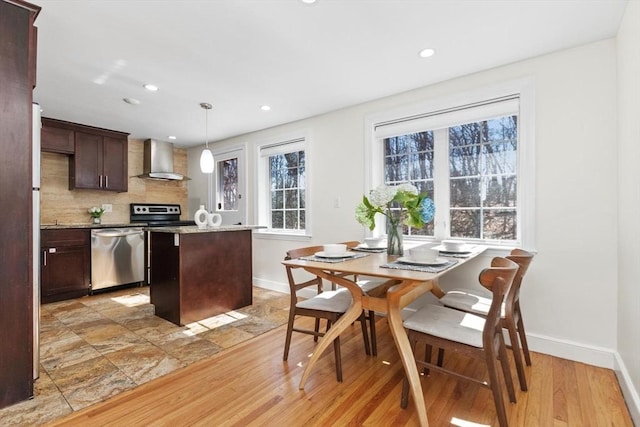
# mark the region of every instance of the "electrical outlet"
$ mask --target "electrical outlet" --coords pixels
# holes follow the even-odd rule
[[[102,210],[103,208],[105,213],[112,212],[112,204],[102,204]]]

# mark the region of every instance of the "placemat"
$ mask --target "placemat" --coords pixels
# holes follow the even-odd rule
[[[445,257],[452,258],[468,258],[475,255],[478,251],[478,248],[474,246],[470,251],[466,252],[454,252],[445,250],[442,245],[434,247],[434,248],[439,250],[440,255]]]
[[[365,257],[369,255],[365,253],[356,253],[358,254],[349,255],[348,257],[332,258],[320,257],[313,255],[312,256],[300,257],[299,259],[303,260],[319,262],[330,263],[337,263]]]
[[[455,260],[451,260],[444,264],[435,266],[427,266],[403,263],[395,261],[387,264],[381,265],[382,268],[386,268],[408,270],[425,272],[432,273],[437,273],[445,270],[456,264],[459,261]]]
[[[349,249],[352,251],[362,252],[375,253],[381,253],[386,252],[387,248],[386,247],[378,248],[372,248],[358,247],[354,247]]]

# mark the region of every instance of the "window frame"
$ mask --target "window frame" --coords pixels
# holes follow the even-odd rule
[[[260,237],[291,240],[306,240],[311,237],[310,188],[309,178],[310,174],[309,139],[306,132],[297,132],[291,134],[269,139],[256,146],[256,156],[257,170],[255,187],[257,191],[256,215],[259,224],[265,227],[255,230],[255,235]],[[271,186],[269,158],[275,154],[291,153],[295,151],[305,151],[305,199],[305,228],[296,230],[288,229],[271,229]]]
[[[383,137],[376,136],[376,127],[384,123],[393,122],[432,113],[459,108],[466,105],[482,103],[492,99],[514,96],[519,97],[519,121],[518,128],[519,134],[517,168],[518,172],[518,187],[517,191],[518,209],[517,218],[520,234],[517,240],[505,242],[479,240],[478,243],[493,247],[524,247],[535,250],[535,140],[534,136],[535,122],[535,104],[533,78],[523,78],[489,87],[465,92],[367,115],[365,119],[365,163],[364,194],[384,182],[384,168]],[[404,235],[405,240],[414,241],[438,241],[449,238],[449,225],[438,216],[437,206],[448,206],[449,188],[449,172],[447,162],[435,161],[434,177],[446,175],[447,179],[434,179],[434,188],[436,196],[436,219],[434,225],[434,237],[413,235]],[[379,214],[376,219],[376,231],[384,230],[385,223]]]

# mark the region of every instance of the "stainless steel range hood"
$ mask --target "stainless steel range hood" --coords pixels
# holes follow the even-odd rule
[[[137,177],[144,178],[166,180],[180,180],[189,179],[181,174],[173,172],[174,165],[173,150],[173,144],[168,142],[149,139],[144,141],[143,174]]]

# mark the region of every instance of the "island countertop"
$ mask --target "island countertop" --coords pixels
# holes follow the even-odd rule
[[[164,233],[183,234],[209,233],[216,232],[239,231],[267,228],[265,226],[251,225],[220,225],[222,226],[209,227],[201,229],[197,226],[180,226],[172,227],[168,226],[147,228],[152,232]]]

